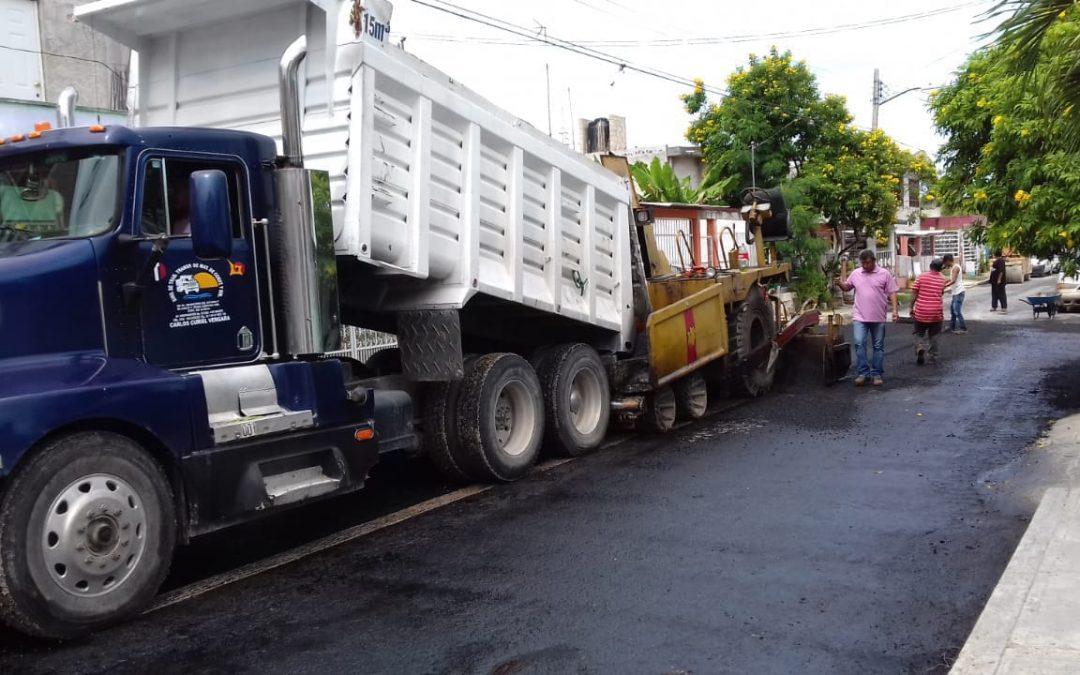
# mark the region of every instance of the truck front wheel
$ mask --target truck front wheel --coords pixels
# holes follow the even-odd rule
[[[105,626],[139,610],[153,598],[167,573],[177,536],[172,491],[158,464],[132,440],[113,433],[81,432],[54,440],[17,468],[0,501],[0,618],[27,634],[50,638],[69,638]]]
[[[513,353],[493,353],[480,357],[468,364],[459,394],[457,431],[463,452],[463,468],[469,475],[495,481],[512,481],[524,476],[537,459],[543,435],[544,415],[543,401],[537,376],[528,361]]]

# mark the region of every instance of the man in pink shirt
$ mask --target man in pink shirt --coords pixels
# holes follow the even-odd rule
[[[876,259],[873,251],[865,250],[859,254],[860,267],[849,274],[848,278],[838,284],[845,291],[855,290],[855,299],[853,313],[855,350],[857,365],[856,386],[863,386],[870,377],[874,385],[883,385],[884,343],[887,312],[890,302],[894,323],[899,318],[897,294],[899,289],[894,277],[889,271],[876,265]],[[865,343],[868,336],[872,341],[872,358],[868,363]]]

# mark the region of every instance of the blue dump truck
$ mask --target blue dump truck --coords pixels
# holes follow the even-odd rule
[[[175,544],[293,502],[360,488],[378,457],[377,433],[387,449],[399,438],[411,444],[409,398],[387,390],[377,400],[342,360],[266,357],[282,351],[286,331],[275,317],[275,280],[280,286],[325,283],[316,266],[320,255],[300,234],[328,225],[328,204],[312,203],[319,187],[306,170],[280,167],[273,139],[248,133],[197,129],[130,129],[118,126],[56,129],[0,145],[0,541],[0,614],[15,627],[37,635],[70,636],[138,608],[151,598],[166,574]],[[270,250],[309,256],[307,269],[290,270],[288,281],[273,278]],[[295,240],[267,237],[274,219],[289,221]],[[275,196],[293,200],[284,214]],[[393,412],[380,417],[379,404]]]
[[[756,266],[725,265],[723,256],[693,253],[683,269],[670,265],[656,243],[649,211],[634,202],[624,159],[604,157],[604,166],[559,145],[403,51],[371,39],[386,34],[358,2],[203,2],[197,16],[180,0],[93,2],[75,16],[139,49],[143,127],[102,126],[46,128],[0,140],[0,619],[22,632],[53,638],[73,637],[135,613],[150,601],[167,575],[175,547],[194,537],[287,507],[360,489],[382,452],[423,451],[448,477],[461,481],[511,481],[527,474],[543,447],[570,456],[594,450],[615,421],[662,432],[706,412],[706,378],[721,378],[752,397],[769,389],[780,349],[818,322],[816,312],[787,316],[772,290],[789,278],[790,268],[766,242],[787,237],[786,219],[774,195],[752,198],[743,211],[757,242]],[[343,324],[395,332],[400,346],[363,362],[335,357]],[[331,37],[327,73],[303,72],[307,47],[294,21],[303,11],[310,35]],[[832,331],[808,340],[813,364],[835,363],[834,376],[846,371],[847,348]],[[154,126],[155,122],[212,120],[214,128]],[[694,215],[689,241],[706,240]],[[213,48],[228,37],[227,53]]]

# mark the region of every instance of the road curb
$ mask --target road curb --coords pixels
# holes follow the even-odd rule
[[[1076,604],[1077,598],[1047,597],[1042,594],[1055,585],[1051,578],[1060,576],[1061,548],[1067,548],[1068,530],[1071,516],[1080,512],[1080,494],[1065,488],[1050,488],[1045,493],[1027,529],[985,606],[950,672],[955,675],[971,673],[1056,672],[1068,665],[1077,668],[1080,652],[1061,643],[1060,636],[1039,629],[1039,625],[1062,613],[1062,605]],[[1073,626],[1060,626],[1063,633],[1076,632]]]

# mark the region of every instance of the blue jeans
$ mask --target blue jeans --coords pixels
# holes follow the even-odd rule
[[[857,375],[864,377],[879,377],[883,376],[885,329],[887,325],[883,322],[870,322],[854,321],[854,334]],[[868,363],[866,356],[866,342],[868,335],[872,341],[872,360]]]
[[[958,330],[956,329],[966,330],[966,323],[962,313],[962,308],[965,298],[965,292],[960,293],[952,296],[950,308],[951,314],[951,330]]]

